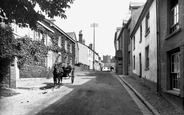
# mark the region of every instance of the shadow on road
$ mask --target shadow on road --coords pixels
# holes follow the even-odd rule
[[[36,115],[67,115],[98,115],[96,114],[105,115],[114,115],[112,114],[121,115],[122,113],[135,115],[140,115],[142,114],[137,106],[125,89],[116,78],[111,75],[110,73],[106,72],[90,72],[86,74],[77,75],[78,78],[76,79],[74,84],[67,84],[63,85],[66,87],[61,87],[62,90],[58,90],[54,98],[58,97],[55,102],[51,103],[47,102],[50,103],[44,107],[37,111]],[[66,89],[69,89],[70,91],[60,96]]]
[[[0,88],[0,97],[8,97],[20,94],[20,93],[17,92],[13,90],[4,88]]]
[[[54,83],[42,83],[47,85],[39,88],[41,90],[50,89],[54,87]]]
[[[82,75],[78,75],[75,77],[80,77],[77,79],[82,79],[87,82],[81,83],[75,83],[76,82],[75,80],[74,84],[68,83],[63,83],[63,86],[68,87],[66,88],[72,89],[72,91],[60,98],[55,102],[50,105],[49,105],[45,108],[39,111],[36,115],[40,115],[47,114],[51,115],[52,114],[72,115],[77,114],[81,114],[79,115],[85,114],[90,115],[86,109],[77,105],[79,104],[83,104],[80,106],[86,106],[84,105],[88,103],[86,102],[81,102],[81,100],[88,100],[95,92],[95,90],[88,89],[89,85],[93,82],[94,77],[90,77],[93,76],[97,76],[98,78],[98,71],[97,73],[91,72],[87,73],[89,74]],[[53,88],[54,84],[52,83],[45,83],[48,85],[45,87],[40,88],[42,89],[49,89]],[[62,86],[60,87],[61,89],[62,87]],[[83,77],[85,78],[80,78]],[[82,98],[84,99],[81,99]],[[64,102],[65,101],[67,102]]]

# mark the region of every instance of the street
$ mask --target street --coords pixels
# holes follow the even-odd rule
[[[130,95],[130,91],[127,90],[120,82],[113,73],[109,72],[80,72],[75,78],[74,84],[70,84],[70,80],[66,79],[63,80],[63,85],[58,89],[52,90],[52,83],[50,83],[45,87],[35,91],[26,91],[27,96],[25,97],[19,97],[19,101],[22,98],[21,102],[15,101],[15,104],[11,103],[11,108],[5,110],[1,114],[6,115],[4,114],[11,115],[141,115],[146,114],[141,111],[139,106],[136,101],[138,99],[133,99]],[[150,113],[146,115],[151,115]],[[11,101],[14,98],[12,97]]]

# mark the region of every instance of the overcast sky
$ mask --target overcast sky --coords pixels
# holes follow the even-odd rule
[[[80,30],[82,30],[83,37],[86,41],[85,44],[88,45],[93,42],[93,28],[89,26],[93,23],[98,23],[98,27],[95,30],[95,50],[101,57],[104,55],[109,55],[113,56],[115,55],[114,42],[114,35],[117,27],[121,27],[123,19],[126,17],[126,13],[128,13],[128,9],[130,1],[133,2],[144,2],[147,0],[75,0],[73,4],[72,3],[71,8],[66,10],[67,19],[54,18],[56,19],[55,25],[56,23],[60,28],[66,32],[75,32],[78,40],[78,35]]]

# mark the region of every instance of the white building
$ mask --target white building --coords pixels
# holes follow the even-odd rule
[[[142,11],[131,34],[132,42],[132,58],[133,74],[135,74],[139,76],[144,78],[150,82],[150,86],[152,87],[152,86],[156,85],[157,81],[157,39],[156,12],[156,0],[148,0],[144,6]]]

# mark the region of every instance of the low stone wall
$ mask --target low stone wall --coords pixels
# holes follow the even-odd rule
[[[24,64],[24,68],[20,69],[20,78],[48,78],[52,77],[51,70],[46,69],[45,67],[39,66],[25,65]]]
[[[75,72],[77,72],[81,71],[81,67],[79,66],[75,66]]]

